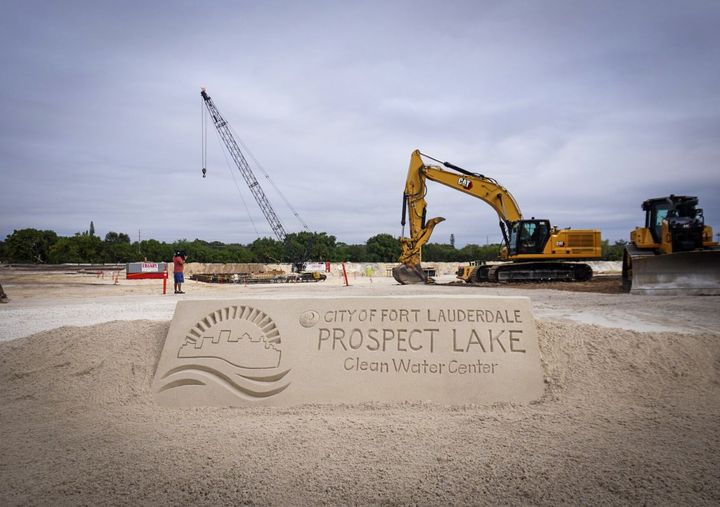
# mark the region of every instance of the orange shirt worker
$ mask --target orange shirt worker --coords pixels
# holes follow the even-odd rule
[[[174,282],[175,294],[185,294],[182,290],[182,285],[184,282],[184,266],[186,257],[185,252],[181,251],[177,251],[173,259],[174,265]]]

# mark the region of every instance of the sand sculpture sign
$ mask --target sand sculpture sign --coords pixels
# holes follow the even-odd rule
[[[528,297],[424,297],[380,297],[179,301],[164,346],[152,386],[156,401],[162,406],[288,406],[306,403],[340,403],[404,401],[431,401],[447,404],[509,402],[528,402],[539,398],[544,390],[536,329]]]

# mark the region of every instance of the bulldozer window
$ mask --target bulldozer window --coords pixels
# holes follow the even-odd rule
[[[662,231],[662,223],[668,214],[670,206],[665,203],[658,203],[650,212],[648,227],[651,231],[654,240],[658,243],[660,242]]]
[[[662,225],[662,221],[666,218],[668,214],[668,210],[666,209],[658,209],[657,212],[655,223],[655,227],[658,227]]]

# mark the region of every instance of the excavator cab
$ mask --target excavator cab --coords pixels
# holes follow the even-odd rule
[[[542,254],[550,235],[550,224],[549,220],[533,219],[529,220],[522,220],[512,223],[510,230],[510,236],[508,244],[508,253],[510,257],[522,254]]]

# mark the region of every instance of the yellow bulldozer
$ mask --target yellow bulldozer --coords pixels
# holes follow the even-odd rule
[[[686,294],[715,295],[720,294],[720,249],[717,242],[712,241],[713,232],[710,226],[705,225],[703,211],[698,207],[699,199],[694,196],[672,195],[650,199],[642,202],[642,208],[645,212],[645,225],[631,231],[630,242],[624,251],[622,273],[624,285],[634,294]]]
[[[479,264],[463,269],[458,277],[467,282],[543,281],[583,281],[592,278],[592,268],[579,260],[599,259],[601,255],[601,235],[598,229],[559,229],[551,225],[548,219],[524,219],[517,203],[511,193],[492,178],[466,170],[448,162],[443,162],[415,150],[412,154],[404,191],[402,216],[403,236],[407,218],[410,225],[410,237],[400,237],[401,249],[400,264],[393,269],[393,276],[400,284],[423,283],[433,282],[421,267],[421,249],[429,239],[435,226],[443,221],[443,217],[427,219],[426,180],[434,181],[483,201],[492,207],[498,216],[504,243],[500,253],[501,259],[508,262],[493,264]],[[423,157],[439,163],[445,167],[425,164]]]

